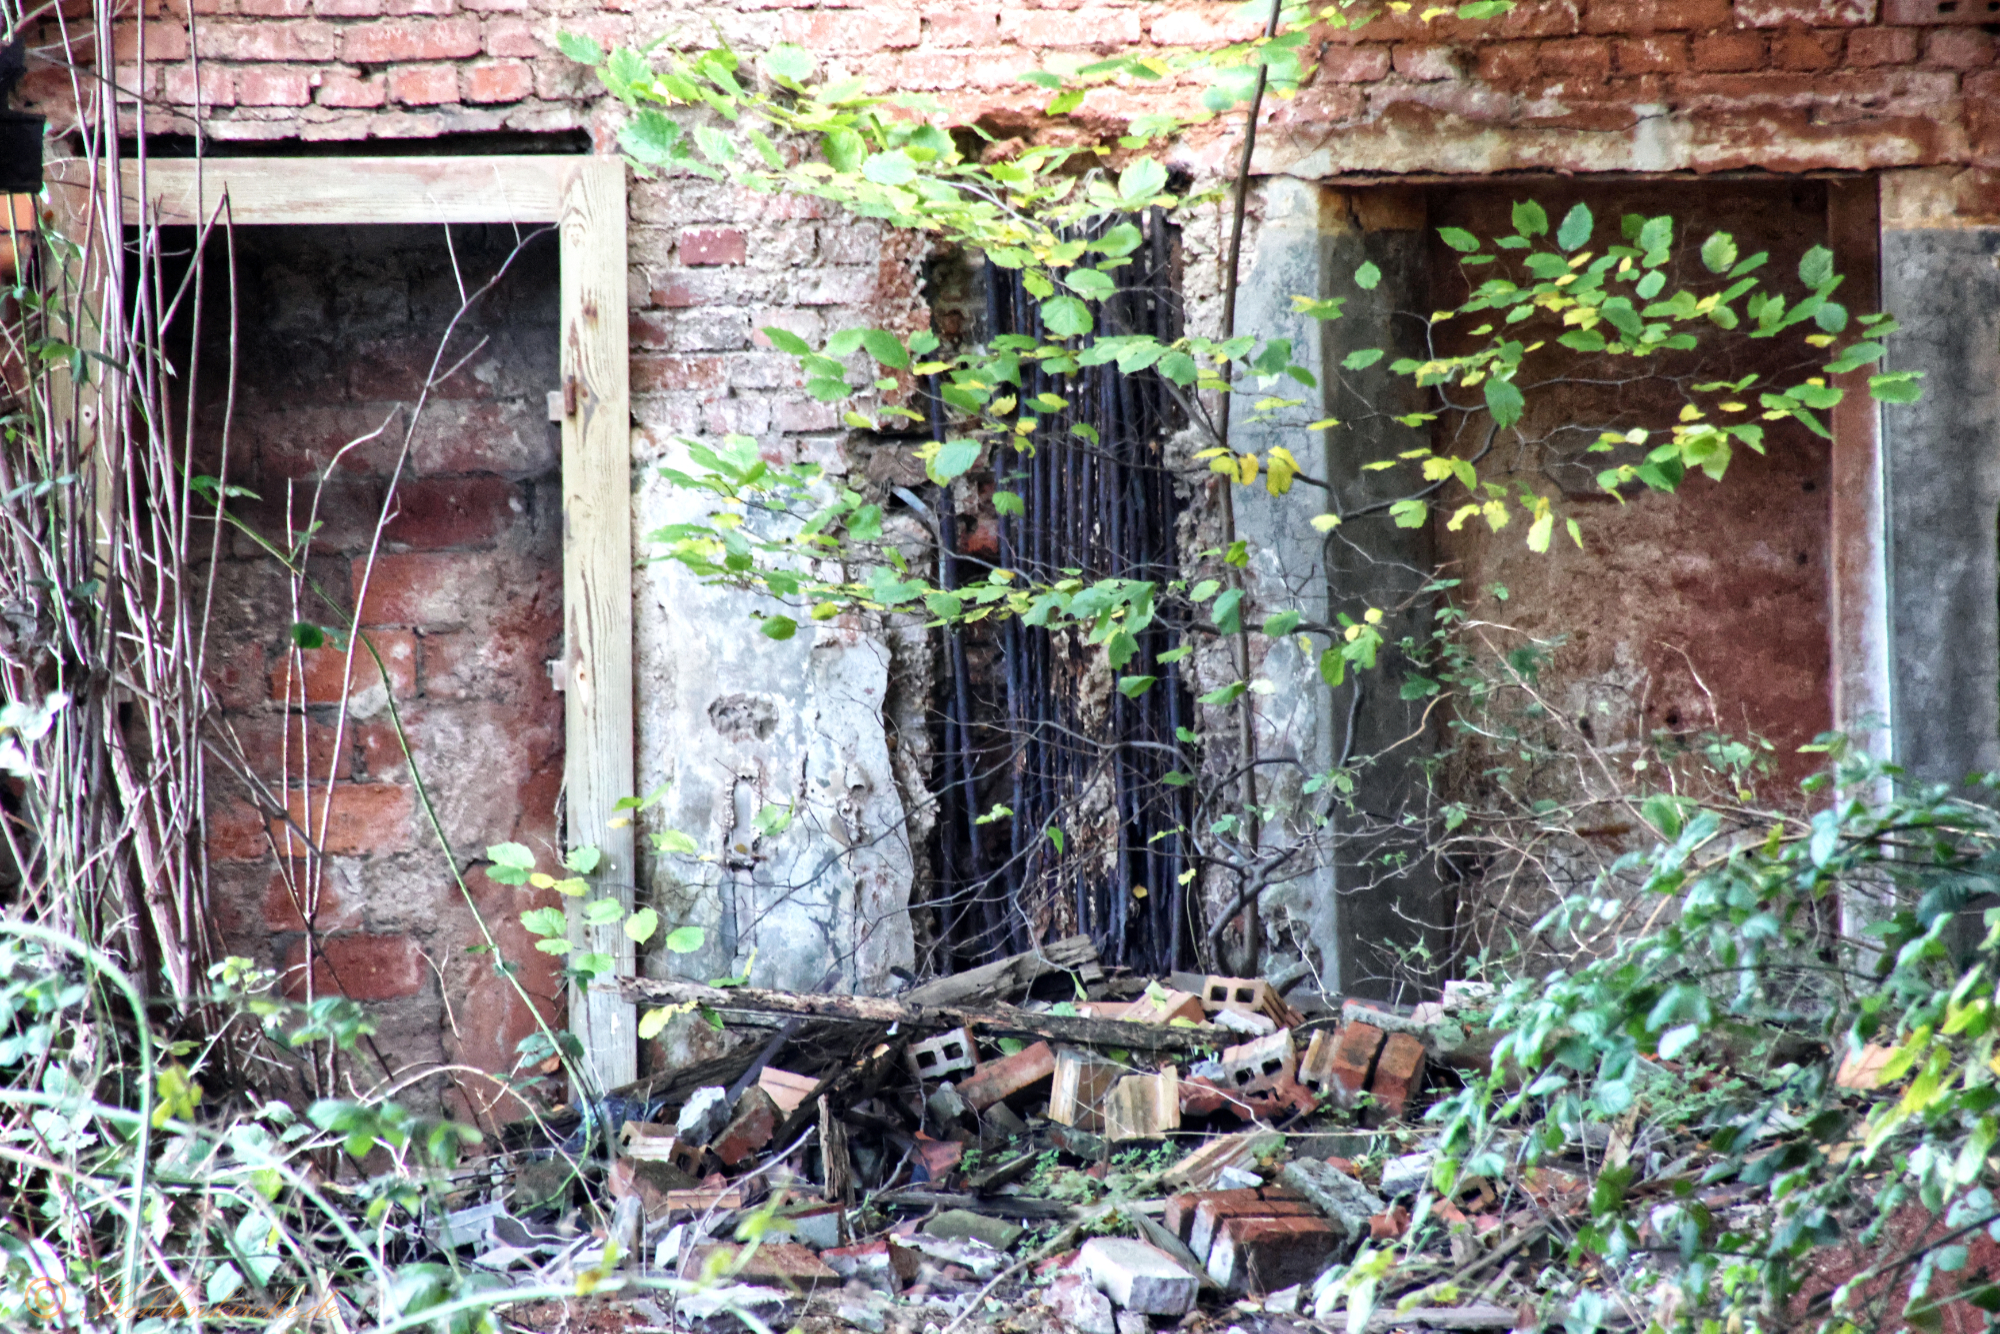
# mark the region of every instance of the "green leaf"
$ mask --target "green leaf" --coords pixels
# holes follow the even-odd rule
[[[976,464],[983,446],[978,440],[950,440],[940,446],[927,471],[933,481],[943,485],[964,474]]]
[[[636,942],[642,944],[649,940],[657,929],[659,920],[657,912],[649,907],[639,909],[624,923],[624,930],[627,936]]]
[[[1144,693],[1156,683],[1158,677],[1151,675],[1129,675],[1118,678],[1117,689],[1127,698],[1136,698]]]
[[[1815,245],[1802,256],[1798,270],[1800,279],[1809,288],[1817,290],[1834,276],[1834,259],[1831,250],[1822,245]]]
[[[692,855],[697,852],[698,846],[693,838],[685,832],[673,829],[667,829],[651,835],[656,850],[665,853]]]
[[[1045,830],[1046,835],[1055,848],[1059,856],[1065,851],[1066,843],[1066,837],[1061,829],[1051,826]]]
[[[764,57],[764,67],[773,77],[795,83],[802,83],[810,77],[815,66],[814,58],[803,48],[795,45],[781,44],[771,49]]]
[[[1373,291],[1378,287],[1381,279],[1381,271],[1372,261],[1366,261],[1356,269],[1353,276],[1356,285],[1364,290]]]
[[[1568,212],[1558,230],[1556,239],[1559,247],[1566,253],[1575,251],[1587,242],[1594,228],[1594,219],[1589,208],[1579,202]]]
[[[705,932],[702,928],[694,926],[684,926],[669,933],[663,943],[670,952],[681,954],[692,953],[702,948],[705,942]]]
[[[1522,236],[1531,238],[1546,234],[1549,225],[1547,215],[1543,207],[1536,201],[1524,201],[1513,204],[1512,219],[1516,231]]]
[[[683,151],[681,126],[657,108],[644,108],[619,133],[619,144],[634,158],[651,165],[663,165],[675,159],[677,153]]]
[[[707,160],[717,166],[726,166],[733,162],[735,157],[735,147],[722,132],[708,125],[700,125],[695,128],[694,135],[697,146]]]
[[[1385,356],[1385,350],[1377,348],[1367,348],[1351,352],[1342,361],[1343,368],[1350,370],[1364,369],[1377,363]]]
[[[1642,226],[1638,244],[1647,254],[1647,262],[1652,263],[1655,256],[1663,256],[1672,244],[1673,222],[1671,216],[1659,216],[1647,220]]]
[[[1045,109],[1046,114],[1053,116],[1066,115],[1079,108],[1088,90],[1081,88],[1072,88],[1059,93],[1049,101]]]
[[[1216,599],[1212,609],[1212,615],[1220,632],[1227,635],[1235,635],[1241,628],[1240,607],[1244,594],[1242,589],[1229,589]]]
[[[530,849],[520,843],[509,842],[490,846],[485,851],[491,865],[488,870],[488,878],[499,884],[517,885],[526,884],[535,866],[535,855]]]
[[[867,155],[866,142],[858,132],[847,128],[837,128],[827,131],[822,137],[822,150],[829,164],[838,172],[847,173],[859,170]]]
[[[1267,617],[1262,627],[1262,633],[1271,638],[1282,638],[1292,633],[1303,618],[1297,610],[1287,610]]]
[[[602,63],[604,59],[603,50],[595,40],[585,35],[563,31],[558,33],[556,43],[560,52],[566,57],[578,63],[594,66]]]
[[[1522,417],[1525,404],[1521,391],[1509,380],[1490,378],[1484,384],[1485,401],[1496,425],[1504,429],[1514,426]]]
[[[1471,233],[1462,229],[1453,227],[1439,228],[1440,237],[1446,245],[1461,253],[1476,253],[1480,248],[1479,240]]]
[[[564,864],[570,870],[579,875],[587,875],[596,870],[602,859],[601,850],[595,846],[585,845],[572,849],[565,858]]]
[[[1159,194],[1167,184],[1168,173],[1165,167],[1154,158],[1140,158],[1128,165],[1120,174],[1118,186],[1120,196],[1128,206],[1144,202]]]
[[[760,331],[773,347],[790,355],[801,357],[812,355],[811,346],[802,338],[790,331],[775,327],[765,327]]]
[[[901,148],[870,155],[861,167],[862,176],[875,183],[886,186],[899,186],[908,184],[916,178],[917,169],[913,160]]]
[[[1738,249],[1731,234],[1726,232],[1718,232],[1711,235],[1702,245],[1700,254],[1704,265],[1712,272],[1721,273],[1730,268],[1737,260]]]
[[[522,924],[530,933],[540,937],[562,937],[567,935],[567,919],[562,909],[551,907],[545,907],[524,912],[521,916]]]
[[[778,615],[763,617],[760,623],[760,629],[763,634],[772,639],[781,641],[791,639],[797,631],[797,623],[789,617]]]
[[[294,622],[290,628],[290,636],[294,645],[303,650],[310,650],[324,647],[327,642],[326,632],[320,627],[306,622]]]
[[[1902,371],[1879,374],[1870,377],[1869,386],[1871,396],[1877,401],[1888,403],[1905,404],[1918,401],[1921,396],[1921,388],[1918,382],[1923,372]]]
[[[894,369],[906,369],[910,363],[909,355],[902,343],[894,335],[879,329],[865,329],[861,334],[862,345],[873,359],[882,365]]]
[[[1020,496],[1013,491],[996,490],[992,497],[995,511],[1000,515],[1019,516],[1025,513],[1025,506]]]
[[[1056,296],[1042,303],[1040,309],[1044,325],[1049,333],[1059,338],[1079,336],[1091,332],[1094,326],[1093,317],[1083,301],[1072,296]]]
[[[1108,230],[1104,236],[1091,244],[1090,249],[1114,258],[1128,256],[1137,250],[1144,241],[1143,232],[1135,224],[1124,222]]]
[[[627,914],[623,905],[618,899],[598,899],[585,904],[583,912],[583,919],[589,926],[602,926],[621,920]]]

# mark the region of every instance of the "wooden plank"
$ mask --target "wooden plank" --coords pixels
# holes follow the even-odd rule
[[[696,1003],[720,1012],[759,1011],[907,1026],[913,1032],[933,1032],[960,1025],[1096,1046],[1145,1050],[1197,1051],[1224,1046],[1235,1035],[1212,1025],[1175,1026],[1032,1011],[998,1003],[982,1007],[913,1005],[901,999],[798,993],[751,988],[718,988],[664,979],[626,977],[614,988],[630,1001],[649,1004]],[[593,993],[615,989],[601,982]]]
[[[207,221],[226,191],[236,225],[346,225],[470,223],[554,223],[561,217],[564,183],[578,163],[595,161],[570,155],[498,155],[479,157],[376,157],[149,159],[145,165],[144,215],[170,225],[192,225]],[[142,217],[138,163],[125,161],[121,175],[126,217]],[[82,163],[54,163],[48,177],[59,192],[82,170]]]
[[[630,824],[612,828],[615,803],[635,792],[632,652],[632,557],[627,325],[626,186],[622,160],[607,158],[575,162],[563,193],[560,217],[563,517],[565,650],[563,663],[567,845],[600,848],[602,859],[590,877],[597,897],[615,897],[630,911],[635,888],[636,836]],[[599,1091],[620,1087],[637,1077],[637,1040],[634,1006],[614,990],[571,988],[570,1018]],[[634,945],[618,923],[587,928],[581,920],[582,900],[567,899],[571,938],[579,948],[613,956],[616,975],[628,979],[634,971]]]
[[[908,1003],[922,1005],[953,1004],[1000,998],[1008,994],[1023,991],[1040,977],[1051,972],[1074,971],[1087,986],[1103,980],[1103,972],[1091,937],[1081,934],[1049,942],[1040,948],[922,984],[906,993],[903,998]]]

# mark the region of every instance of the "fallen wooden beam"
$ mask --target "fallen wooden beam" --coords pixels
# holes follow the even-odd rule
[[[884,1025],[900,1024],[922,1034],[962,1026],[1113,1048],[1188,1052],[1227,1046],[1236,1035],[1212,1025],[1179,1026],[1059,1015],[996,1004],[983,1007],[913,1004],[904,999],[798,993],[749,988],[721,988],[663,979],[627,977],[610,984],[630,1003],[653,1005],[696,1003],[713,1010],[790,1014]]]
[[[901,996],[906,1003],[920,1005],[951,1005],[990,1002],[1025,992],[1039,977],[1055,972],[1074,972],[1087,988],[1105,977],[1094,944],[1088,935],[1078,935],[1047,943],[1037,949],[922,984]]]

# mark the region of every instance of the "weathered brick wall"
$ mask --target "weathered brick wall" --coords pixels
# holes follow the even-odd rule
[[[338,606],[299,596],[278,562],[240,531],[226,542],[215,576],[220,700],[244,754],[328,854],[318,878],[282,822],[263,820],[242,785],[218,770],[212,777],[210,848],[220,926],[230,951],[285,970],[288,994],[306,994],[307,912],[319,943],[311,989],[366,1001],[381,1051],[394,1063],[452,1061],[503,1072],[535,1022],[529,1009],[483,953],[475,911],[549,1014],[558,998],[552,957],[534,950],[517,917],[544,897],[467,871],[471,902],[460,892],[416,792],[419,776],[461,868],[498,840],[522,841],[548,856],[555,845],[563,759],[562,709],[545,664],[561,652],[559,447],[545,401],[557,378],[554,238],[535,240],[459,328],[441,364],[467,359],[417,411],[423,387],[460,298],[442,228],[242,229],[236,237],[241,356],[226,478],[256,494],[232,505],[243,524],[280,545],[317,517],[309,574]],[[337,625],[366,584],[360,623],[388,667],[387,685],[365,656],[358,659],[340,718],[347,654],[334,646],[295,652],[288,629],[295,620]],[[457,264],[475,289],[513,249],[511,228],[454,228]],[[218,388],[227,348],[227,302],[215,256],[202,369]],[[198,432],[219,472],[222,404],[212,391]],[[371,567],[376,523],[407,434],[410,453]],[[485,1105],[494,1090],[457,1079],[469,1106]]]

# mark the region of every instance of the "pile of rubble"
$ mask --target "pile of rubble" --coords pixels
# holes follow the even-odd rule
[[[1491,1046],[1477,1027],[1481,988],[1455,983],[1443,1002],[1414,1010],[1284,993],[1265,980],[1176,974],[1158,981],[1107,975],[1082,936],[885,999],[715,988],[640,978],[621,984],[638,1003],[695,1005],[745,1040],[731,1055],[624,1089],[592,1121],[573,1114],[522,1126],[503,1159],[461,1179],[463,1207],[430,1221],[429,1243],[522,1283],[629,1277],[708,1280],[670,1291],[634,1284],[609,1299],[628,1327],[733,1327],[744,1310],[776,1328],[1049,1329],[1118,1334],[1240,1308],[1276,1318],[1313,1308],[1315,1281],[1368,1240],[1402,1236],[1431,1158],[1414,1144],[1426,1086],[1484,1066]],[[1484,1183],[1443,1213],[1483,1256],[1507,1242]],[[1399,1327],[1512,1328],[1516,1310],[1480,1303],[1398,1319]],[[516,1307],[515,1328],[532,1329],[575,1314]]]

